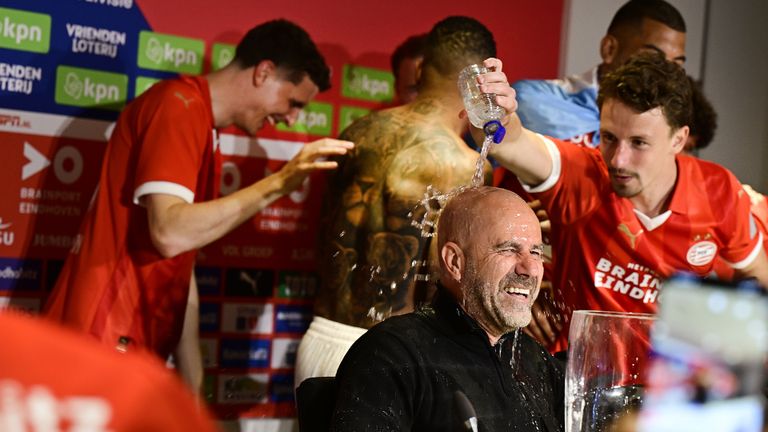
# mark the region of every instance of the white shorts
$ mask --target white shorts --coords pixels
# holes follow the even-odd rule
[[[299,345],[297,353],[294,387],[298,386],[303,380],[312,377],[335,376],[338,368],[344,356],[354,342],[367,331],[367,329],[343,324],[321,317],[315,316]]]

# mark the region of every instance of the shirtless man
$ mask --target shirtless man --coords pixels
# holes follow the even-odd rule
[[[479,154],[467,147],[460,135],[466,123],[455,114],[463,107],[456,84],[459,71],[469,64],[477,63],[496,51],[493,35],[479,22],[465,17],[449,17],[435,25],[428,36],[422,65],[417,99],[406,105],[376,112],[357,121],[342,133],[343,138],[356,142],[356,150],[341,162],[338,173],[330,180],[324,212],[320,254],[321,285],[316,297],[314,319],[298,350],[295,385],[312,376],[333,376],[350,345],[370,327],[389,316],[411,312],[417,300],[428,295],[420,282],[429,279],[429,261],[430,237],[422,236],[421,229],[412,225],[411,220],[420,220],[426,209],[418,203],[427,195],[429,185],[443,193],[471,182]],[[486,165],[486,182],[491,183],[490,165]]]

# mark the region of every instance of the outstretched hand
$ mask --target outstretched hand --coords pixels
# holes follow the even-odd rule
[[[284,177],[285,185],[284,190],[291,191],[298,187],[311,172],[318,170],[330,170],[339,167],[336,161],[327,160],[327,156],[339,156],[345,154],[355,146],[353,142],[329,138],[324,138],[304,145],[302,149],[278,172]]]

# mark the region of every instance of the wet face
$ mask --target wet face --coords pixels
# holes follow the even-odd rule
[[[500,336],[511,331],[528,325],[531,319],[531,308],[538,294],[543,270],[542,263],[543,246],[538,221],[532,211],[521,203],[514,206],[497,208],[488,217],[487,227],[475,234],[476,240],[466,252],[466,268],[461,282],[463,295],[463,306],[466,313],[474,318],[489,335]]]
[[[675,30],[655,20],[645,19],[641,25],[640,31],[626,29],[613,39],[616,44],[613,50],[609,50],[609,54],[604,54],[604,63],[609,64],[609,69],[613,69],[625,63],[634,54],[645,51],[653,51],[661,53],[669,60],[683,66],[685,61],[685,50],[686,34]]]
[[[673,132],[660,108],[655,108],[643,113],[639,113],[615,99],[608,99],[603,104],[601,112],[601,140],[600,149],[604,160],[608,168],[612,187],[619,196],[631,198],[656,193],[658,188],[665,188],[674,183],[676,176],[675,157],[681,150],[687,134],[680,130]]]
[[[285,78],[275,69],[262,78],[254,79],[254,83],[249,95],[243,95],[244,100],[247,105],[235,119],[235,124],[252,136],[268,122],[273,125],[281,122],[290,126],[294,124],[298,118],[301,111],[318,92],[318,88],[308,76],[304,76],[303,80],[296,85]]]
[[[416,97],[418,93],[417,84],[417,70],[423,58],[421,57],[417,57],[415,58],[404,58],[400,63],[396,72],[395,89],[398,101],[403,104],[411,103]]]

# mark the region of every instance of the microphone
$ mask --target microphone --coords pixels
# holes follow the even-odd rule
[[[478,432],[477,418],[476,411],[467,397],[462,391],[456,390],[454,393],[454,403],[458,417],[461,423],[461,430],[464,431]]]

